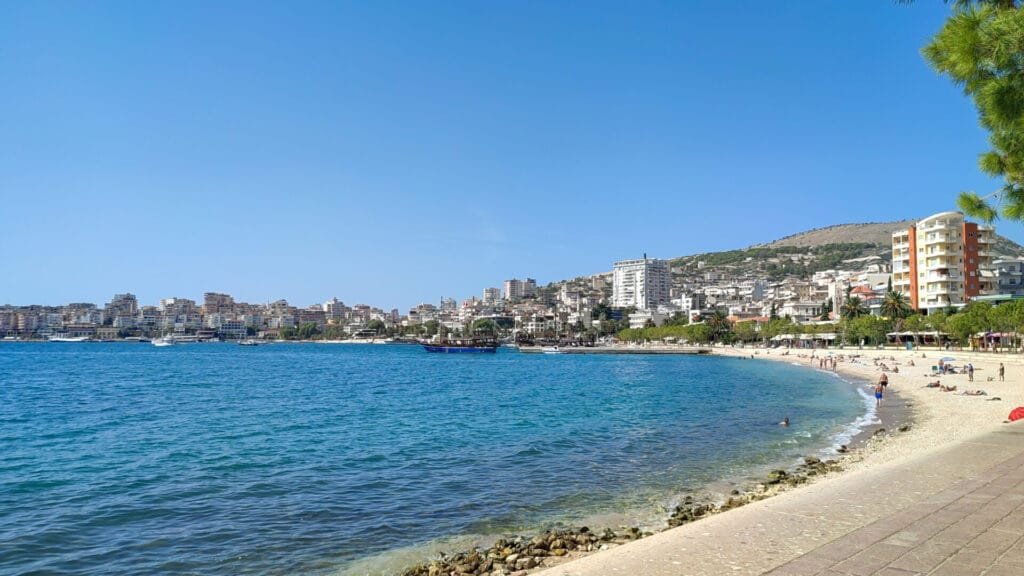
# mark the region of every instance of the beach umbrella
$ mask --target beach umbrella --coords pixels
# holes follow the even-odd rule
[[[1011,411],[1007,419],[1012,422],[1018,420],[1024,419],[1024,406],[1018,407]]]

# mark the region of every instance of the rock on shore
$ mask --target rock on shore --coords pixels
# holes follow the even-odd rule
[[[401,576],[520,576],[535,568],[555,565],[571,557],[577,557],[594,551],[611,548],[653,534],[634,527],[624,527],[617,530],[606,528],[599,535],[586,527],[550,531],[532,537],[514,536],[499,539],[491,547],[442,556],[428,563],[418,564],[401,572]],[[743,493],[735,489],[723,503],[696,500],[690,496],[672,510],[667,521],[669,529],[707,516],[766,498],[790,487],[803,484],[813,477],[841,469],[841,464],[835,460],[823,461],[816,457],[806,457],[803,463],[791,470],[778,469],[769,472],[765,479],[751,490]]]

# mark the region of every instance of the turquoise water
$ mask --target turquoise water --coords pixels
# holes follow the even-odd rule
[[[495,355],[433,355],[413,346],[191,344],[160,348],[142,344],[0,343],[0,573],[125,574],[330,574],[385,565],[365,560],[451,536],[525,530],[612,513],[657,513],[684,492],[824,450],[866,413],[859,388],[829,374],[781,363],[712,357],[531,355],[502,351]],[[776,425],[784,415],[794,422],[788,429]]]

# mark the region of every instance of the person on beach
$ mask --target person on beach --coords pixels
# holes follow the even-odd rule
[[[967,370],[968,377],[970,382],[973,382],[974,372],[974,368],[972,363],[968,363]]]
[[[1004,378],[1005,368],[1003,363],[1000,363],[999,366],[998,371],[999,381],[1004,381]]]
[[[879,406],[882,398],[884,389],[880,382],[876,386],[874,390],[874,394],[876,399],[876,406]]]
[[[886,390],[888,383],[888,379],[887,374],[883,373],[882,373],[879,379],[879,383],[878,384],[884,392]]]

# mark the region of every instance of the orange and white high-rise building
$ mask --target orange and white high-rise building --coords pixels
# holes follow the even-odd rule
[[[995,237],[994,227],[967,222],[961,212],[942,212],[924,219],[908,229],[892,233],[892,288],[907,295],[914,310],[930,311],[963,306],[976,296],[994,293],[995,288],[992,276],[983,277],[982,270],[991,270]]]

